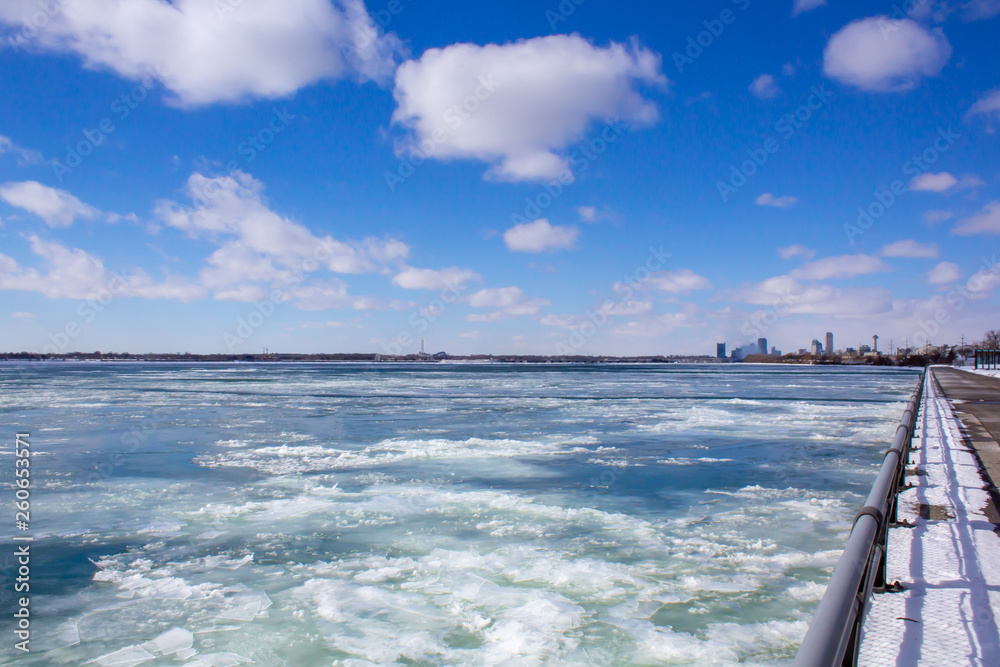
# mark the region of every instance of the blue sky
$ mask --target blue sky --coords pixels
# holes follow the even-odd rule
[[[48,2],[15,0],[0,6],[0,81],[6,102],[0,112],[0,349],[15,351],[413,352],[425,337],[430,350],[456,353],[699,354],[765,337],[786,352],[833,331],[838,348],[871,340],[955,342],[997,327],[1000,85],[995,54],[1000,1],[851,2],[731,0],[703,3],[510,2],[503,6],[411,0],[386,2],[157,0]]]

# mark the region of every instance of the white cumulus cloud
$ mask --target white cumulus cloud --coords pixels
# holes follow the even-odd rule
[[[380,271],[385,264],[404,259],[410,251],[406,245],[396,240],[385,240],[368,237],[362,241],[344,242],[328,236],[318,237],[304,226],[273,211],[264,196],[262,183],[244,172],[237,171],[228,176],[210,177],[195,173],[190,176],[185,191],[194,204],[187,206],[165,199],[156,205],[156,216],[167,225],[184,231],[193,237],[225,238],[238,242],[245,252],[256,253],[270,259],[286,268],[298,268],[302,262],[313,261],[335,273],[360,273]]]
[[[599,219],[598,209],[594,206],[579,206],[577,210],[582,221],[589,223],[597,223]]]
[[[37,292],[48,298],[59,299],[86,299],[124,297],[141,297],[149,299],[168,299],[188,301],[204,297],[207,291],[199,284],[177,276],[168,276],[162,283],[157,283],[141,269],[113,272],[106,268],[101,260],[79,248],[71,248],[31,235],[27,237],[32,253],[43,261],[44,269],[22,267],[10,257],[0,254],[0,290],[16,290]]]
[[[914,240],[901,240],[884,246],[881,252],[882,256],[887,257],[922,258],[934,258],[938,256],[939,252],[938,245],[931,243],[921,243]]]
[[[429,143],[435,147],[429,154],[436,159],[471,158],[492,164],[488,176],[500,180],[524,181],[555,178],[569,169],[569,159],[559,152],[581,138],[595,121],[617,119],[646,126],[658,120],[657,106],[643,97],[640,84],[665,85],[660,56],[634,42],[627,45],[613,43],[601,49],[578,35],[552,35],[500,45],[456,44],[426,51],[419,59],[406,62],[397,70],[394,94],[398,106],[392,121],[412,131],[414,144]]]
[[[40,217],[51,227],[68,227],[78,218],[91,219],[98,215],[99,211],[93,207],[84,203],[70,193],[43,185],[35,181],[25,181],[23,182],[9,182],[0,186],[0,199],[12,206],[23,209]]]
[[[1000,14],[1000,0],[970,0],[962,4],[962,18],[966,21],[974,21],[991,19]]]
[[[575,245],[579,234],[579,229],[573,226],[552,226],[547,219],[542,218],[535,221],[514,226],[504,232],[504,241],[510,251],[535,253],[558,250],[569,249]]]
[[[784,259],[790,259],[796,257],[801,257],[808,260],[813,258],[816,254],[815,250],[796,244],[794,244],[786,247],[778,248],[779,255]]]
[[[250,301],[262,299],[266,293],[264,289],[251,283],[270,282],[278,279],[282,271],[275,266],[270,256],[254,249],[248,248],[238,241],[230,241],[213,252],[206,260],[207,266],[201,270],[201,282],[208,287],[221,288],[216,293],[216,298],[225,300]]]
[[[423,269],[408,267],[395,275],[392,282],[401,288],[408,289],[442,290],[448,288],[458,289],[464,286],[467,282],[481,280],[480,275],[470,270],[453,267],[439,270]]]
[[[653,302],[647,301],[625,300],[627,301],[608,301],[593,309],[595,314],[610,317],[629,317],[649,314],[653,308]],[[592,316],[581,316],[548,314],[538,320],[542,325],[569,329],[573,329],[593,322]]]
[[[954,217],[954,212],[949,210],[932,210],[924,213],[922,217],[925,222],[929,225],[933,225],[942,222],[946,221]]]
[[[583,319],[579,316],[565,315],[548,314],[539,319],[539,323],[545,326],[570,329],[582,323]]]
[[[793,16],[827,5],[827,0],[794,0],[793,9]]]
[[[791,206],[797,203],[798,199],[793,196],[781,196],[777,197],[770,193],[763,193],[755,200],[757,205],[774,207],[779,208],[783,208]]]
[[[927,275],[927,281],[932,284],[942,284],[955,282],[962,276],[959,268],[956,264],[949,262],[941,262],[934,267]]]
[[[953,48],[939,30],[929,31],[911,19],[896,20],[881,16],[863,19],[850,23],[832,36],[824,50],[824,71],[827,76],[864,90],[885,92],[911,90],[923,76],[934,76],[940,72],[950,57]]]
[[[155,213],[159,222],[185,232],[190,236],[216,242],[220,246],[208,257],[200,275],[200,285],[212,290],[215,300],[238,301],[256,301],[272,297],[276,289],[281,300],[291,300],[300,310],[315,310],[349,308],[363,310],[409,307],[405,303],[349,294],[347,284],[326,274],[396,273],[410,249],[399,240],[368,237],[358,241],[340,241],[328,235],[319,236],[303,225],[272,210],[263,193],[264,185],[248,174],[237,171],[228,176],[210,177],[192,173],[188,180],[185,192],[191,200],[190,206],[165,199],[157,203]]]
[[[655,289],[673,294],[686,294],[697,290],[710,289],[714,286],[708,279],[695,273],[689,269],[680,269],[675,271],[661,271],[652,273],[647,282]]]
[[[774,77],[769,74],[761,74],[749,85],[749,90],[757,97],[761,99],[770,99],[776,97],[781,93],[780,89],[777,85]]]
[[[307,85],[323,80],[353,77],[362,80],[389,80],[394,69],[394,55],[400,42],[393,36],[382,36],[360,0],[245,0],[237,1],[217,0],[130,0],[121,3],[102,0],[77,0],[63,2],[26,45],[48,51],[77,54],[88,68],[107,68],[127,79],[138,80],[153,73],[173,94],[177,103],[188,106],[286,96]],[[6,0],[0,4],[0,22],[13,29],[16,42],[22,29],[21,20],[39,11],[37,0]]]
[[[854,318],[891,312],[893,307],[893,297],[890,291],[884,288],[841,289],[822,284],[803,285],[790,276],[777,276],[747,288],[737,297],[741,300],[752,304],[781,307],[782,311],[789,314],[808,314],[832,316],[842,318]]]
[[[913,179],[909,186],[911,190],[918,191],[945,192],[958,184],[958,180],[951,174],[947,172],[935,173],[927,173],[921,174]]]
[[[1000,117],[1000,88],[989,92],[974,103],[967,114],[967,116],[983,115]]]
[[[693,305],[688,305],[681,312],[667,313],[627,322],[615,328],[614,333],[618,335],[642,337],[659,337],[671,334],[678,328],[690,328],[703,326],[703,322],[698,317],[697,309]]]
[[[495,309],[491,312],[486,314],[471,314],[466,317],[467,322],[490,322],[519,317],[537,315],[542,308],[550,304],[548,300],[527,297],[520,288],[513,286],[502,288],[487,288],[470,295],[467,303],[474,308]]]
[[[9,153],[16,155],[18,160],[22,164],[38,164],[44,161],[44,157],[39,152],[23,148],[19,146],[6,136],[0,135],[0,156]]]
[[[804,264],[790,273],[790,277],[797,280],[821,280],[850,278],[870,274],[885,272],[892,269],[880,259],[871,255],[858,254],[825,258]]]
[[[1000,234],[1000,201],[994,200],[985,205],[980,211],[962,221],[954,228],[953,233],[960,235],[995,234]]]
[[[391,308],[397,310],[412,307],[413,303],[393,302],[386,303],[376,297],[368,296],[356,296],[348,293],[348,286],[343,280],[332,278],[296,288],[289,289],[289,296],[296,300],[296,307],[302,310],[315,311],[334,309],[351,309],[363,311]]]

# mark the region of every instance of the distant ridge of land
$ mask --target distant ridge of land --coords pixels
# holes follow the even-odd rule
[[[310,354],[288,353],[226,354],[158,353],[122,353],[97,351],[89,353],[77,352],[50,354],[28,352],[0,353],[0,361],[83,361],[194,362],[263,363],[286,362],[411,362],[415,363],[464,362],[520,363],[635,364],[699,363],[724,365],[738,363],[808,365],[834,365],[923,366],[940,363],[951,364],[956,354],[912,355],[901,357],[878,356],[846,361],[836,357],[805,355],[786,355],[782,357],[767,355],[749,355],[744,360],[722,359],[706,355],[662,355],[640,356],[584,355],[529,355],[495,354],[453,355],[442,352],[432,354],[391,355],[376,353],[326,353]]]
[[[134,361],[157,362],[381,362],[413,362],[478,361],[508,363],[681,363],[685,362],[718,363],[717,359],[707,356],[637,356],[619,357],[615,356],[559,355],[509,355],[505,354],[453,355],[442,353],[433,354],[390,355],[374,353],[338,353],[304,354],[289,353],[227,354],[151,353],[142,354],[103,352],[46,354],[27,352],[0,353],[0,361]]]

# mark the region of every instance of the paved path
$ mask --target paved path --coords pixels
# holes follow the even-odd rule
[[[994,486],[1000,481],[1000,408],[1000,378],[946,367],[933,369],[934,374],[944,394],[951,402],[966,429],[967,434],[984,465]]]
[[[865,622],[860,655],[860,665],[935,665],[980,665],[995,667],[1000,664],[1000,542],[991,518],[997,514],[991,498],[993,488],[972,446],[998,446],[981,424],[975,444],[969,437],[981,413],[988,422],[994,408],[982,407],[995,400],[1000,408],[1000,383],[984,383],[958,370],[934,369],[934,381],[928,376],[906,479],[912,486],[899,496],[899,518],[915,525],[910,528],[891,528],[889,535],[887,572],[889,580],[899,580],[906,589],[901,593],[877,594]],[[963,418],[974,417],[964,429],[949,399],[967,401],[956,405]]]

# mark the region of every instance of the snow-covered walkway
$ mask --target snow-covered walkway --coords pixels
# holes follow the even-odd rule
[[[996,667],[1000,662],[1000,539],[986,513],[989,497],[978,459],[963,437],[962,425],[932,377],[928,376],[906,479],[913,486],[899,495],[899,519],[915,524],[912,528],[892,528],[889,533],[887,572],[889,581],[899,580],[906,589],[901,593],[877,594],[865,622],[859,660],[860,665],[982,665]]]

